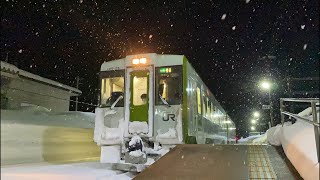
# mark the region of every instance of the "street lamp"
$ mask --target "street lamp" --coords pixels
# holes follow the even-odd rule
[[[260,117],[260,113],[256,111],[257,112],[254,112],[253,116],[256,118]]]
[[[255,129],[255,127],[253,126],[251,126],[251,130],[254,131]]]
[[[255,119],[251,120],[252,125],[253,124],[256,124],[257,120],[253,120]]]
[[[261,88],[268,91],[269,100],[270,112],[270,126],[274,126],[272,111],[273,111],[272,108],[273,108],[272,104],[271,95],[271,88],[272,84],[268,81],[265,80],[260,83]]]

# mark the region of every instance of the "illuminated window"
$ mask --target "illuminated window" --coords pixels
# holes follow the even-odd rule
[[[214,110],[213,103],[211,103],[211,111],[210,118],[213,122],[214,120]]]
[[[147,85],[148,83],[148,77],[143,76],[145,77],[134,76],[133,79],[133,105],[137,106],[141,105],[146,104],[148,100],[148,95],[147,97],[148,91]]]
[[[101,83],[100,90],[101,88],[100,95],[100,105],[103,107],[107,106],[110,107],[120,96],[124,97],[124,79],[125,71],[123,70],[112,70],[108,71],[101,71],[100,73]],[[124,103],[123,99],[119,99],[118,103],[114,106],[117,107],[123,107]]]
[[[198,86],[197,88],[197,101],[198,107],[197,105],[198,113],[199,114],[201,114],[201,92]]]
[[[210,119],[210,103],[208,97],[207,100],[207,116],[206,114],[207,119]]]
[[[156,74],[156,105],[162,105],[164,104],[160,97],[160,96],[170,105],[177,105],[182,103],[182,97],[183,93],[182,86],[183,88],[182,81],[182,66],[173,66],[169,67],[159,67],[155,69],[156,71],[155,76]]]
[[[205,96],[205,94],[203,94],[203,102],[202,100],[203,104],[203,107],[202,105],[203,109],[203,117],[207,116],[206,115],[207,108],[207,104]]]

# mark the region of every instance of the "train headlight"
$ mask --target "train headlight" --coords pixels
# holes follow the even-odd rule
[[[134,59],[132,59],[132,64],[136,65],[141,64],[147,64],[147,58],[139,58],[141,59],[136,58]]]
[[[140,58],[139,62],[142,64],[146,64],[147,63],[147,59],[145,58]]]
[[[133,59],[132,62],[132,64],[136,64],[135,65],[139,64],[140,60],[139,62],[139,59]]]

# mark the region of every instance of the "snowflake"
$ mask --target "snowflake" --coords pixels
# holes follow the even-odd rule
[[[223,14],[221,18],[221,20],[225,20],[227,15],[225,14]]]

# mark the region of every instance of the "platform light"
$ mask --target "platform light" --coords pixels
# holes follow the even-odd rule
[[[253,116],[257,118],[260,116],[260,113],[256,111],[257,112],[254,112]]]
[[[142,64],[146,64],[147,63],[147,59],[145,58],[140,58],[139,62]]]
[[[135,65],[139,64],[140,60],[139,62],[139,59],[133,59],[132,62],[132,64],[136,64]]]
[[[271,83],[267,81],[262,81],[261,83],[261,87],[264,89],[269,90],[271,87]]]

